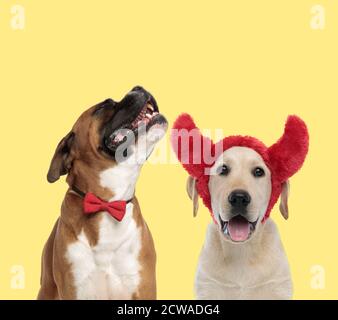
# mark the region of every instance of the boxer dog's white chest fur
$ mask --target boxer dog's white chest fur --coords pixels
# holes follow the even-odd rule
[[[140,277],[139,272],[141,268],[138,258],[141,250],[141,233],[133,217],[133,203],[128,203],[124,219],[120,223],[111,217],[108,213],[104,213],[99,224],[99,235],[97,244],[93,247],[90,246],[85,234],[81,231],[77,241],[71,244],[68,248],[66,255],[67,259],[71,263],[77,299],[130,299],[136,291],[140,281]],[[110,201],[119,200],[127,200],[133,197],[136,181],[140,170],[134,166],[119,166],[108,169],[102,172],[100,176],[101,185],[112,190],[115,196]]]

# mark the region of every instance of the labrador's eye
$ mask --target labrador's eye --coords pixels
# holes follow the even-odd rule
[[[261,168],[260,167],[256,167],[252,172],[253,176],[256,177],[263,177],[265,175],[265,171]]]
[[[220,166],[217,170],[218,175],[223,175],[225,176],[229,174],[230,170],[228,166],[227,165],[224,165]]]

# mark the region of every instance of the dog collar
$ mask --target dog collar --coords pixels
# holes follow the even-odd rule
[[[86,193],[74,186],[70,189],[78,194],[83,200],[83,210],[85,215],[96,213],[101,211],[105,211],[109,213],[115,219],[120,222],[125,215],[126,211],[126,205],[134,199],[125,200],[121,200],[113,201],[109,202],[101,199],[94,194],[90,192]]]

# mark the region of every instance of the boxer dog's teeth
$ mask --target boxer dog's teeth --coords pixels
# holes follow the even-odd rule
[[[152,105],[148,104],[146,105],[145,105],[139,114],[133,122],[131,123],[130,128],[133,129],[142,124],[142,123],[147,124],[152,118],[153,117],[158,114],[158,112],[154,112],[154,108]]]
[[[149,99],[143,106],[139,112],[139,113],[135,115],[135,118],[128,123],[126,123],[112,133],[106,141],[109,150],[115,152],[116,148],[123,142],[123,139],[119,137],[119,138],[116,137],[120,128],[124,130],[122,134],[125,136],[129,135],[128,130],[132,131],[136,137],[139,133],[139,128],[144,127],[146,132],[157,123],[159,127],[166,127],[167,125],[166,119],[160,114],[156,104],[157,103]],[[144,131],[140,130],[141,134]]]

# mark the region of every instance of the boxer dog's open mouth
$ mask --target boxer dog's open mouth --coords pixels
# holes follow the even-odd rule
[[[147,130],[154,124],[163,122],[163,116],[159,112],[157,107],[152,105],[149,100],[144,106],[136,117],[131,123],[126,123],[111,134],[107,142],[109,147],[114,149],[122,143],[126,141],[129,134],[134,134],[134,137],[136,137],[138,133],[138,130],[142,127]]]
[[[115,108],[116,110],[112,117],[105,126],[104,133],[103,143],[106,151],[113,155],[118,147],[122,144],[125,144],[127,148],[129,144],[136,143],[139,135],[147,132],[151,127],[156,126],[165,128],[167,126],[167,122],[164,116],[160,112],[154,97],[148,92],[141,87],[135,87],[131,92],[126,95],[124,99],[117,103]]]
[[[251,222],[241,215],[239,215],[232,217],[229,221],[225,221],[219,216],[221,230],[225,237],[229,239],[234,242],[243,242],[249,239],[255,231],[258,220]]]

